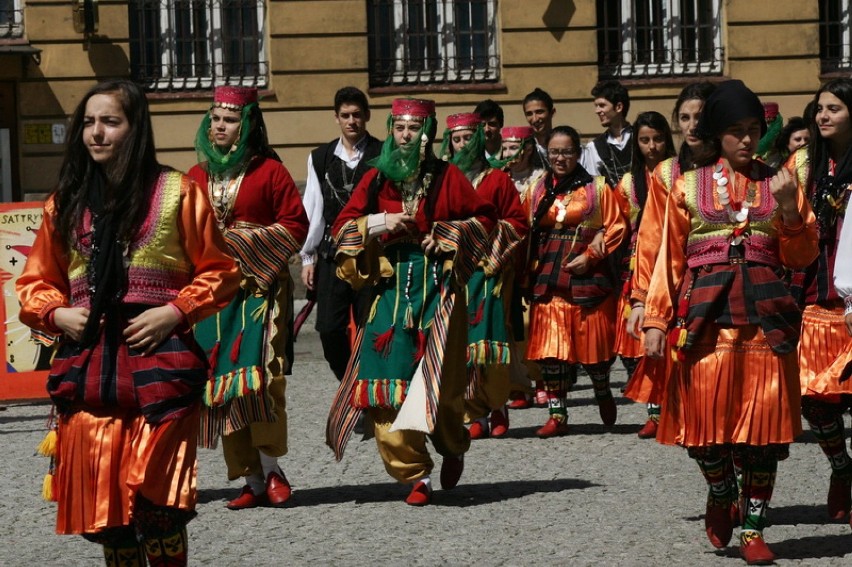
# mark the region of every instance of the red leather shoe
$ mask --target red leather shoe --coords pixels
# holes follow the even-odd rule
[[[741,555],[748,565],[769,565],[774,563],[775,555],[769,548],[765,542],[761,534],[754,532],[750,532],[741,535],[740,552]]]
[[[843,521],[849,513],[852,506],[852,482],[848,479],[840,478],[832,475],[830,479],[830,484],[827,499],[828,514],[831,519],[837,521]]]
[[[233,510],[249,509],[268,505],[269,502],[266,493],[259,495],[255,495],[249,486],[244,485],[238,497],[230,501],[226,505],[227,508]]]
[[[536,435],[541,438],[546,438],[565,435],[569,433],[569,426],[564,422],[551,417],[543,426],[536,431]]]
[[[431,500],[431,493],[432,491],[431,486],[422,481],[418,481],[414,486],[405,500],[406,504],[413,506],[424,506],[429,504]]]
[[[733,523],[731,519],[731,508],[730,504],[717,505],[708,503],[705,516],[705,528],[708,539],[714,547],[721,549],[726,548],[731,539],[733,531]]]
[[[514,410],[527,409],[533,406],[530,398],[526,395],[522,393],[516,394],[518,395],[513,394],[508,404],[508,408]]]
[[[658,422],[652,419],[648,419],[642,428],[637,433],[638,437],[642,439],[646,439],[655,438],[657,432],[658,426]]]
[[[266,480],[266,494],[270,506],[275,507],[284,507],[291,496],[291,487],[289,483],[282,473],[278,472],[270,472]]]
[[[610,395],[605,398],[599,399],[597,400],[599,409],[599,413],[603,424],[606,426],[611,426],[615,424],[617,416],[617,407],[613,397]]]
[[[492,411],[490,416],[491,428],[490,436],[493,438],[501,438],[505,436],[509,427],[509,421],[508,412],[505,408]]]
[[[487,423],[483,424],[483,422],[479,420],[475,420],[470,426],[468,431],[472,440],[487,438],[489,434]]]
[[[464,464],[463,455],[456,457],[444,457],[440,475],[441,485],[442,489],[447,490],[453,489],[458,483],[464,469]]]

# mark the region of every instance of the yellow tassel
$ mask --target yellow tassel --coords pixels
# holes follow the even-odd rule
[[[56,455],[57,434],[55,430],[51,429],[45,436],[37,448],[37,454],[48,457]]]
[[[636,263],[636,259],[635,255],[630,256],[629,269],[631,273],[635,271]]]
[[[368,322],[372,322],[376,315],[377,311],[377,306],[380,298],[381,297],[377,295],[374,300],[371,306],[368,317]]]
[[[54,475],[50,473],[47,473],[44,478],[42,488],[42,498],[46,501],[50,502],[57,501],[53,492],[53,487]]]
[[[685,346],[686,344],[688,333],[686,329],[682,328],[679,333],[677,343],[677,347],[681,348]]]
[[[622,315],[623,319],[627,319],[629,318],[632,311],[631,305],[629,303],[625,303],[623,309]]]
[[[679,361],[678,356],[678,351],[673,348],[669,348],[671,356],[673,362],[677,362]]]
[[[502,292],[503,279],[503,275],[501,274],[495,286],[492,291],[492,296],[495,297],[500,297]]]

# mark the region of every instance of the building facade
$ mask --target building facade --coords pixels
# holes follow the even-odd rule
[[[592,108],[590,90],[601,78],[618,78],[631,90],[631,116],[649,109],[670,116],[674,99],[685,84],[696,79],[741,78],[764,99],[778,102],[784,117],[798,115],[822,81],[831,76],[851,75],[849,0],[318,0],[0,0],[0,196],[4,201],[40,198],[53,187],[61,160],[67,118],[84,92],[99,79],[130,76],[148,88],[160,161],[185,170],[195,162],[194,133],[211,100],[213,86],[226,83],[258,86],[271,141],[297,180],[304,180],[307,155],[310,149],[339,135],[332,113],[333,92],[345,85],[355,85],[369,94],[374,109],[370,132],[383,138],[390,100],[401,95],[436,99],[440,120],[454,112],[471,110],[481,99],[492,98],[504,106],[507,126],[525,124],[520,101],[537,86],[549,92],[556,102],[555,124],[571,124],[589,138],[601,130]]]

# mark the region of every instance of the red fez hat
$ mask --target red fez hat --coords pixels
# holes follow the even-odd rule
[[[501,136],[504,141],[511,140],[524,140],[534,136],[534,129],[530,126],[513,126],[509,127],[503,127],[501,130]]]
[[[777,103],[773,102],[767,102],[763,104],[765,121],[768,123],[775,119],[779,112],[779,107]]]
[[[217,106],[233,110],[238,110],[247,105],[258,101],[258,93],[256,88],[251,87],[227,86],[215,87],[214,94],[214,106]]]
[[[399,98],[393,100],[392,105],[391,113],[393,117],[424,119],[435,114],[435,103],[433,100],[423,99]]]
[[[482,121],[480,116],[476,113],[468,112],[450,115],[447,119],[447,127],[450,131],[463,130],[476,130]]]

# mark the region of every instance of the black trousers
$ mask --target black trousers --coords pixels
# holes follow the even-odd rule
[[[355,322],[360,325],[367,312],[372,291],[368,287],[355,292],[348,283],[341,280],[336,276],[336,265],[333,259],[325,259],[318,256],[316,261],[314,274],[316,290],[317,312],[315,329],[319,332],[325,358],[338,380],[342,379],[351,354],[351,349],[347,331],[350,320],[350,314],[354,311]]]

